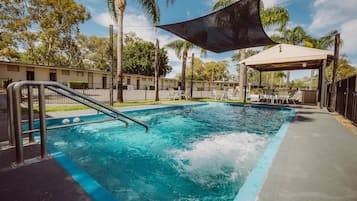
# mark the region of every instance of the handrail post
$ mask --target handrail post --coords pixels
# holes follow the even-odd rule
[[[34,120],[33,103],[33,87],[29,85],[28,88],[28,121],[29,130],[33,130],[34,128]],[[30,133],[29,134],[29,143],[33,143],[34,141],[34,137],[32,132]]]
[[[46,132],[45,107],[45,95],[44,84],[41,84],[39,87],[39,110],[40,126],[40,130],[41,148],[41,158],[43,159],[47,157],[47,151],[46,136]]]
[[[14,114],[13,107],[13,87],[15,83],[12,83],[8,85],[7,90],[7,112],[8,130],[8,134],[9,144],[10,146],[14,146],[15,144],[14,127],[14,119],[13,112]]]
[[[16,163],[17,165],[21,165],[24,163],[23,150],[22,130],[21,123],[21,108],[20,103],[21,99],[20,94],[21,87],[16,87],[16,86],[13,88],[15,93],[14,95],[13,102],[14,109],[13,107],[14,113],[14,129],[15,141],[16,149],[15,147],[16,153]]]

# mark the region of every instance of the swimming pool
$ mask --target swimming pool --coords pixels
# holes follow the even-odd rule
[[[48,140],[53,150],[60,151],[80,168],[86,172],[117,199],[121,201],[132,200],[233,200],[249,174],[254,168],[259,158],[291,113],[289,109],[279,108],[260,107],[214,103],[188,106],[177,106],[154,109],[125,112],[150,125],[150,133],[146,134],[143,128],[133,124],[124,129],[123,123],[115,121],[74,127],[65,129],[48,131]],[[81,117],[81,121],[101,118],[102,115]],[[48,124],[58,124],[62,120],[53,120]]]

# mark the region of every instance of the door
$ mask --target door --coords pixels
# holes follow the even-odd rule
[[[57,81],[57,77],[55,72],[50,72],[49,78],[50,76],[50,81]]]
[[[35,78],[34,71],[26,71],[26,79],[29,80],[35,80]]]
[[[102,77],[102,88],[105,89],[107,88],[107,77]]]
[[[137,90],[141,89],[140,88],[140,80],[138,78],[137,83]]]
[[[88,75],[88,88],[92,89],[93,87],[93,72],[89,72]]]

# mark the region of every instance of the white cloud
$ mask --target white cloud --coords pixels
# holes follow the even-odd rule
[[[342,54],[346,54],[353,64],[356,65],[357,61],[357,48],[354,47],[357,43],[356,33],[357,31],[357,16],[355,12],[357,8],[357,0],[315,0],[313,4],[312,15],[312,22],[308,28],[309,31],[316,35],[321,36],[333,30],[338,30],[341,34],[341,38],[343,41],[343,45],[341,51]]]
[[[357,18],[354,19],[345,23],[341,26],[341,38],[343,38],[343,50],[345,50],[347,52],[352,52],[356,50],[357,39],[356,35],[357,27]]]
[[[94,22],[100,25],[105,27],[109,27],[110,24],[114,24],[113,20],[108,12],[104,12],[106,13],[101,13],[97,14],[93,13],[94,17],[93,18]]]
[[[340,27],[338,26],[352,19],[356,18],[355,10],[357,9],[357,0],[338,0],[340,1],[332,0],[315,0],[313,4],[312,15],[313,20],[310,26],[309,25],[309,30],[313,32],[325,31],[329,31]]]
[[[279,5],[279,6],[283,5],[290,0],[263,0],[264,6],[265,8],[269,8],[270,7]]]

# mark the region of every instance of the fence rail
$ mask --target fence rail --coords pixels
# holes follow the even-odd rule
[[[338,81],[336,85],[337,89],[336,99],[335,106],[335,111],[342,115],[346,118],[350,120],[357,125],[357,81],[357,75],[356,75],[349,78],[342,80]],[[328,95],[327,97],[328,105],[330,108],[331,88],[330,90],[331,85],[328,85]]]
[[[123,94],[124,102],[146,101],[147,100],[155,100],[155,90],[123,90]],[[83,94],[103,103],[110,103],[110,89],[74,89]],[[53,92],[52,90],[45,89],[45,98],[46,104],[78,104],[72,100]],[[193,98],[212,98],[212,91],[193,91]],[[173,98],[171,90],[159,90],[159,96],[160,100],[169,100]],[[22,102],[27,102],[28,93],[29,92],[25,89],[21,91]],[[37,91],[33,91],[34,102],[37,103],[38,97]],[[114,90],[114,94],[113,96],[115,102],[116,100],[116,90]]]

